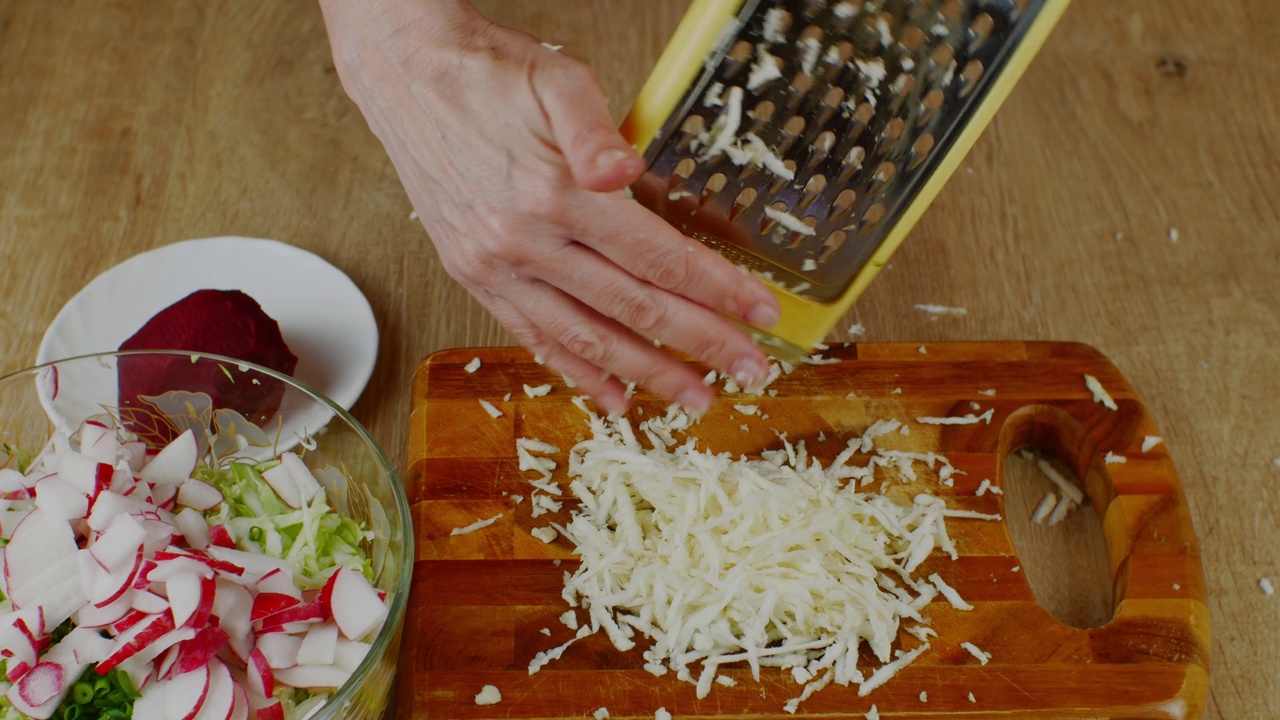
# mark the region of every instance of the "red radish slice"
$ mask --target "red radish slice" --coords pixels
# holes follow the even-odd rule
[[[153,485],[151,493],[151,503],[159,508],[169,509],[176,505],[176,500],[179,490],[179,486],[175,485]]]
[[[260,592],[254,599],[250,617],[251,621],[257,622],[300,604],[300,599],[286,594],[267,592]]]
[[[79,490],[82,494],[89,496],[94,494],[97,483],[98,468],[100,464],[99,460],[74,452],[64,451],[59,453],[57,475]]]
[[[281,465],[287,468],[289,473],[298,489],[301,504],[305,505],[310,503],[312,499],[322,491],[322,487],[300,457],[294,453],[286,451],[280,455]]]
[[[303,504],[299,487],[288,467],[282,463],[262,472],[262,477],[272,488],[284,503],[292,508],[300,508]]]
[[[90,547],[90,553],[104,571],[111,573],[135,564],[136,557],[141,552],[148,533],[131,515],[122,514],[117,516]]]
[[[275,678],[278,683],[297,688],[309,689],[338,688],[350,678],[351,672],[333,665],[297,665],[293,667],[275,670]]]
[[[285,720],[283,706],[278,700],[274,700],[269,704],[256,710],[256,720]]]
[[[135,590],[131,596],[131,604],[134,609],[146,614],[155,614],[164,612],[169,609],[169,600],[154,593],[144,590]]]
[[[249,711],[249,707],[246,690],[238,683],[234,683],[234,689],[235,695],[232,710],[230,716],[230,720],[248,720]]]
[[[178,504],[203,511],[212,510],[222,503],[224,499],[222,493],[210,484],[193,478],[183,483],[178,490],[177,499]]]
[[[86,665],[100,662],[106,658],[114,648],[114,641],[95,632],[88,628],[76,627],[62,639],[58,646],[70,653],[75,663],[79,665]]]
[[[255,648],[250,655],[247,670],[246,683],[250,689],[259,694],[266,697],[272,696],[274,692],[274,675],[270,665],[260,648]]]
[[[211,544],[210,530],[206,520],[197,510],[188,507],[177,513],[174,520],[175,525],[190,547],[199,550],[203,550]]]
[[[175,577],[186,574],[190,574],[199,577],[214,577],[213,569],[193,557],[183,556],[170,556],[162,558],[157,557],[156,566],[146,575],[149,582],[166,582]]]
[[[0,536],[7,540],[11,538],[13,531],[16,527],[32,510],[26,509],[21,510],[13,509],[8,509],[6,510],[0,510]]]
[[[157,552],[154,557],[158,561],[179,558],[191,559],[203,564],[213,570],[237,577],[243,575],[244,569],[232,563],[213,558],[202,552],[195,550],[185,550],[171,546],[170,549]]]
[[[205,699],[211,684],[210,672],[208,666],[204,666],[195,671],[176,676],[168,680],[161,680],[151,683],[142,691],[141,696],[135,701],[132,713],[133,720],[193,720]]]
[[[139,473],[140,478],[154,485],[168,485],[177,486],[189,479],[196,465],[198,448],[194,434],[190,429],[180,435],[148,461]]]
[[[332,623],[315,624],[310,628],[300,644],[297,658],[298,664],[323,665],[334,664],[339,631],[336,625]]]
[[[184,643],[169,648],[165,653],[163,653],[155,663],[155,676],[159,679],[169,679],[172,675],[172,671],[178,658],[182,653]]]
[[[212,615],[218,617],[218,627],[228,635],[228,645],[241,661],[247,661],[254,644],[253,632],[250,617],[253,600],[252,594],[244,587],[233,581],[220,578],[216,580],[216,592],[213,603]]]
[[[108,671],[134,655],[167,633],[174,630],[171,616],[167,614],[159,614],[142,621],[127,630],[116,638],[116,648],[108,657],[98,664],[96,669],[99,675],[105,675]]]
[[[387,607],[376,591],[359,571],[344,567],[335,572],[333,586],[328,598],[330,611],[341,633],[349,639],[358,640],[380,625],[389,613]]]
[[[198,574],[187,572],[174,575],[167,580],[165,589],[167,594],[174,626],[180,628],[185,626],[192,618],[202,601],[204,588],[203,578]],[[207,602],[212,603],[212,598]]]
[[[21,607],[21,603],[16,595],[21,592],[21,588],[60,559],[73,555],[78,550],[74,532],[68,523],[39,509],[31,511],[16,528],[5,550],[4,561],[5,583],[16,606]]]
[[[136,473],[141,469],[145,462],[146,458],[146,444],[141,441],[130,441],[122,444],[122,448],[125,454],[127,462],[131,472]]]
[[[192,639],[182,644],[180,650],[180,654],[174,667],[174,672],[179,673],[188,672],[209,663],[227,643],[228,637],[225,632],[214,626],[206,626]]]
[[[106,490],[98,494],[91,502],[87,522],[89,528],[102,533],[119,515],[140,512],[147,506],[136,498],[127,497],[121,493],[110,490]]]
[[[46,719],[52,716],[57,704],[56,700],[66,691],[63,685],[64,673],[62,666],[53,662],[41,662],[26,673],[9,690],[6,697],[18,711],[31,718]]]
[[[183,642],[188,641],[196,637],[196,631],[188,627],[175,629],[157,638],[142,648],[133,657],[139,662],[149,663],[153,661],[165,652]]]
[[[288,564],[279,558],[232,549],[219,547],[215,544],[207,550],[209,556],[215,559],[227,562],[242,568],[244,572],[239,581],[245,584],[254,584],[262,577],[273,570],[288,568]]]
[[[256,583],[259,593],[283,594],[301,600],[303,596],[294,581],[292,570],[287,568],[273,570],[260,578]]]
[[[94,421],[85,421],[79,429],[79,452],[101,463],[113,464],[117,461],[121,447],[116,431],[102,423]]]
[[[268,616],[263,619],[263,632],[267,631],[267,626],[275,627],[298,623],[311,623],[324,621],[326,617],[323,607],[318,603],[298,603]]]
[[[297,665],[297,656],[301,641],[300,637],[276,633],[278,634],[265,635],[258,638],[256,649],[261,652],[268,664],[273,670],[277,670]]]
[[[139,522],[149,532],[143,548],[149,553],[155,553],[162,550],[170,544],[176,528],[173,524],[162,519],[158,515],[150,517],[144,512]]]
[[[224,525],[216,525],[209,528],[210,538],[211,544],[221,547],[235,549],[235,542],[227,529]]]
[[[86,594],[88,602],[99,608],[104,608],[122,599],[128,591],[132,590],[135,582],[144,570],[144,562],[142,553],[138,553],[135,557],[135,561],[132,567],[113,572],[106,572],[98,568],[92,577],[90,591]]]
[[[93,566],[92,560],[81,560],[87,555],[87,551],[77,550],[72,554],[57,561],[38,576],[20,588],[14,588],[11,598],[17,607],[21,598],[22,605],[40,606],[45,629],[56,627],[72,616],[86,602],[81,575],[81,565]]]
[[[81,607],[75,614],[75,625],[89,629],[104,628],[120,621],[132,610],[130,601],[134,599],[134,596],[120,598],[116,601],[102,608],[97,607],[90,603]]]
[[[215,659],[209,663],[210,684],[207,694],[194,720],[229,720],[235,700],[235,685],[228,669],[224,664]]]
[[[88,513],[88,496],[70,482],[59,475],[50,475],[36,482],[36,507],[64,522],[85,517]]]

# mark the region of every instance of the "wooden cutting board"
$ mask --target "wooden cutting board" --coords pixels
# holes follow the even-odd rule
[[[825,354],[842,363],[802,367],[772,384],[777,396],[724,398],[695,430],[710,450],[749,454],[778,446],[773,428],[801,440],[825,463],[875,419],[966,415],[973,401],[996,412],[990,424],[939,427],[914,424],[896,448],[940,452],[963,472],[948,489],[922,473],[921,482],[953,507],[1005,514],[1003,495],[974,496],[982,478],[1000,484],[1006,455],[1028,445],[1056,454],[1083,479],[1090,503],[1076,512],[1097,512],[1106,537],[1114,588],[1114,619],[1088,631],[1061,624],[1035,602],[1005,523],[953,518],[947,523],[962,555],[954,562],[936,553],[916,574],[938,573],[976,608],[962,613],[939,598],[926,610],[940,636],[923,656],[864,699],[851,687],[828,686],[801,705],[798,714],[861,718],[874,702],[882,718],[1199,718],[1208,691],[1209,623],[1199,552],[1181,488],[1163,444],[1141,453],[1143,436],[1159,434],[1140,401],[1117,369],[1096,350],[1075,343],[1008,343],[967,344],[863,344],[835,348]],[[758,685],[746,669],[721,671],[739,681],[697,701],[693,685],[645,673],[639,649],[620,654],[601,633],[571,646],[562,658],[531,677],[526,668],[536,653],[561,644],[573,634],[556,619],[567,607],[561,597],[562,573],[575,567],[567,540],[544,544],[529,533],[556,516],[530,517],[530,502],[515,503],[513,495],[529,495],[527,476],[517,470],[514,438],[537,437],[567,450],[588,431],[582,413],[569,402],[575,392],[519,348],[445,350],[423,361],[414,379],[407,480],[417,539],[415,568],[399,669],[399,718],[585,718],[604,706],[613,718],[651,718],[660,706],[678,717],[785,718],[781,705],[801,689],[788,674],[766,668]],[[1120,406],[1114,412],[1093,401],[1083,375],[1096,376]],[[486,683],[499,687],[503,702],[479,707],[473,698]],[[501,513],[504,517],[482,531],[452,537],[451,530]],[[734,403],[756,403],[769,421],[748,420],[731,408]],[[985,667],[958,645],[969,640],[994,656]],[[522,388],[551,382],[552,393],[531,400]],[[649,416],[663,405],[641,394],[636,403]],[[1108,451],[1127,456],[1125,464],[1104,464]],[[492,419],[479,402],[490,401],[504,413]],[[463,367],[477,356],[483,365],[472,374]]]

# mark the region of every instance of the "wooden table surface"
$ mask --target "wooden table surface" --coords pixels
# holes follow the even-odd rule
[[[1280,717],[1280,597],[1261,593],[1259,578],[1280,579],[1280,409],[1280,118],[1280,16],[1256,0],[1133,2],[1078,0],[960,171],[850,316],[872,341],[1071,340],[1093,344],[1111,358],[1145,399],[1180,471],[1202,545],[1213,624],[1212,694],[1205,718]],[[318,8],[309,2],[0,0],[0,371],[31,365],[44,330],[65,301],[95,275],[134,254],[183,239],[230,234],[277,238],[318,253],[346,272],[368,296],[380,324],[381,346],[374,378],[354,410],[397,462],[404,462],[411,373],[419,360],[438,348],[513,342],[467,294],[446,277],[379,144],[338,85]],[[484,0],[488,15],[564,46],[597,70],[620,120],[688,0]],[[918,302],[967,307],[968,315],[934,320],[912,308]]]

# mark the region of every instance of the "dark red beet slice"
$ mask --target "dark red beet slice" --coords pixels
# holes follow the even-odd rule
[[[161,311],[121,345],[119,350],[178,350],[216,354],[251,362],[291,376],[298,361],[283,339],[278,325],[249,295],[237,290],[198,290]],[[211,362],[194,364],[185,356],[124,356],[118,364],[119,402],[122,418],[131,430],[164,444],[172,439],[148,417],[155,411],[139,397],[156,396],[174,390],[204,393],[211,397],[214,407],[235,410],[256,424],[263,425],[278,411],[286,386],[265,376],[240,374],[234,367],[224,369]]]

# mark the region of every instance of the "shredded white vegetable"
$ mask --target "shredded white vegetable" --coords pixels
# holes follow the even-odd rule
[[[1158,445],[1162,442],[1162,438],[1158,436],[1145,436],[1141,446],[1141,452],[1146,453]]]
[[[1114,400],[1097,378],[1085,373],[1084,377],[1086,385],[1093,395],[1094,402],[1100,403],[1110,410],[1115,411],[1119,409]]]
[[[658,676],[669,672],[697,686],[697,697],[705,697],[720,679],[720,666],[744,661],[758,681],[761,667],[786,667],[805,688],[782,708],[789,712],[827,684],[858,685],[860,696],[870,692],[928,649],[927,641],[909,652],[893,652],[902,620],[926,621],[921,612],[939,592],[957,608],[972,608],[935,573],[926,581],[911,574],[936,548],[957,557],[945,525],[948,515],[990,519],[998,516],[948,509],[943,499],[922,493],[903,506],[880,494],[860,492],[857,487],[875,482],[877,469],[893,469],[904,483],[913,462],[953,469],[941,455],[878,449],[865,467],[848,464],[855,454],[869,450],[874,437],[899,428],[897,420],[874,425],[825,467],[799,443],[780,437],[781,447],[753,460],[699,450],[696,440],[680,437],[693,421],[674,407],[635,426],[627,418],[603,418],[588,412],[591,436],[568,451],[566,484],[578,503],[558,532],[574,544],[580,565],[564,578],[564,598],[583,613],[579,635],[602,631],[620,652],[634,648],[639,634],[653,642],[644,655],[645,669]],[[552,476],[536,459],[521,466],[542,476],[533,481],[535,504]],[[857,663],[864,642],[881,665],[867,676]],[[532,674],[565,651],[563,645],[536,656],[528,669]]]
[[[963,648],[979,661],[981,665],[986,665],[993,656],[989,653],[985,652],[972,643],[968,642],[963,642],[959,644]]]
[[[492,525],[504,515],[500,513],[487,519],[480,519],[473,523],[464,527],[458,528],[454,528],[449,535],[455,536],[468,534]]]
[[[464,366],[464,370],[469,374],[476,372],[481,366],[481,361],[479,357],[475,357]]]
[[[994,409],[989,409],[980,415],[974,415],[972,412],[964,416],[942,417],[917,417],[916,421],[923,424],[940,425],[970,425],[982,422],[990,424],[994,414]]]

